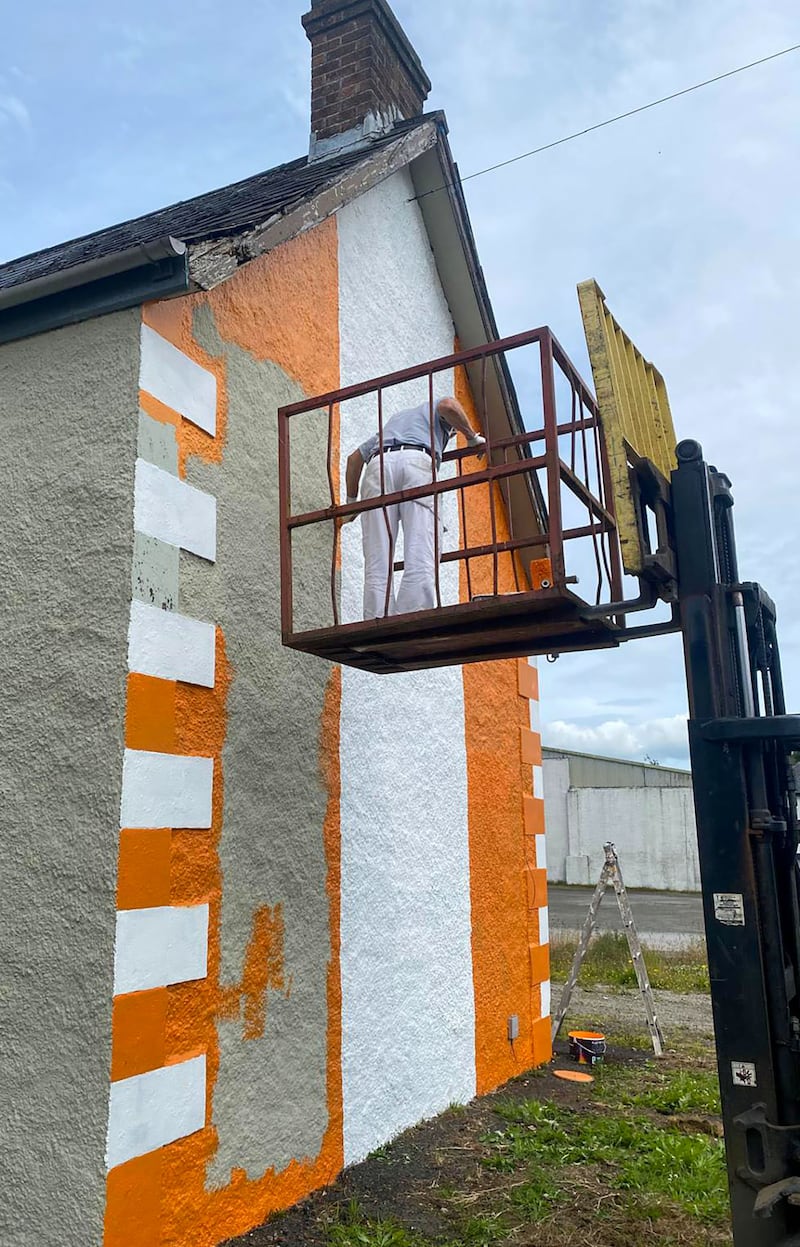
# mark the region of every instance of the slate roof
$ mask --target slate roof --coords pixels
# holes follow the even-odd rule
[[[227,186],[169,206],[149,214],[13,260],[0,266],[0,290],[12,288],[32,280],[171,235],[189,244],[238,233],[261,224],[274,215],[289,209],[336,180],[352,166],[427,121],[440,118],[442,114],[430,113],[407,122],[398,123],[388,135],[369,146],[311,163],[304,157]]]

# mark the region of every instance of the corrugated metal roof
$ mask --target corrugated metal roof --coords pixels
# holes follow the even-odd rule
[[[397,124],[388,135],[369,146],[311,163],[304,157],[214,191],[169,206],[149,214],[19,258],[0,266],[0,290],[11,288],[52,273],[58,272],[170,235],[190,244],[247,230],[292,207],[338,179],[347,169],[431,118],[431,114]]]

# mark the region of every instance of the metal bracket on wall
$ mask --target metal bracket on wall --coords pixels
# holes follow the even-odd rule
[[[567,1012],[572,994],[595,927],[598,910],[609,884],[613,885],[639,988],[642,996],[648,1028],[656,1057],[664,1054],[664,1040],[657,1017],[653,995],[646,969],[642,950],[625,888],[618,857],[613,843],[604,844],[605,861],[583,927],[567,980],[562,991],[558,1009],[552,1022],[552,1041],[555,1041]]]

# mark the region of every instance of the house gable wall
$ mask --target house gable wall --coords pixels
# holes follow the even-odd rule
[[[11,1128],[0,1154],[3,1192],[0,1239],[23,1247],[57,1239],[73,1245],[100,1243],[104,1203],[104,1151],[108,1105],[115,911],[116,856],[112,848],[119,826],[127,637],[133,536],[133,472],[137,434],[138,310],[84,323],[0,348],[0,387],[6,472],[0,498],[4,623],[0,658],[4,695],[0,710],[3,883],[2,929],[4,1001],[0,1116]]]

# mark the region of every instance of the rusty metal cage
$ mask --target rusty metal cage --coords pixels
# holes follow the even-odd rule
[[[623,598],[623,573],[606,446],[595,398],[550,330],[543,327],[282,407],[279,412],[281,619],[284,645],[378,673],[618,644],[625,621],[607,609]],[[433,607],[404,614],[391,613],[392,584],[405,567],[400,550],[390,544],[383,614],[363,620],[355,602],[360,560],[353,519],[372,509],[384,512],[418,500],[434,510]],[[443,392],[457,393],[487,439],[484,458],[463,444],[431,463],[431,480],[416,488],[385,493],[383,428],[391,413],[414,397],[428,404],[433,435],[434,403]],[[381,494],[349,503],[343,499],[343,451],[376,430],[379,442]],[[507,358],[514,353],[514,382]]]

